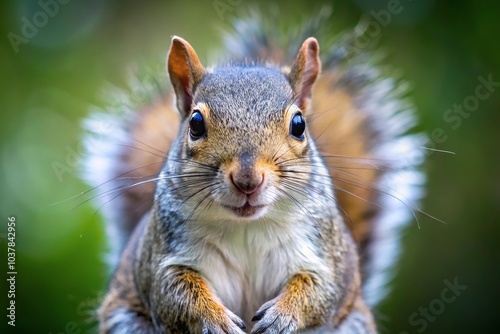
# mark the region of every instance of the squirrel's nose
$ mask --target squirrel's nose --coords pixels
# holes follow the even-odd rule
[[[246,173],[236,174],[230,174],[230,178],[233,184],[238,190],[247,195],[249,195],[255,192],[260,188],[264,181],[264,174],[250,175]]]

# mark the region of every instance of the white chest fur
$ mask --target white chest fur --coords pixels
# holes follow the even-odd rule
[[[225,224],[214,233],[205,234],[206,239],[197,259],[197,267],[208,281],[217,296],[225,306],[248,322],[262,304],[275,297],[284,285],[293,274],[300,270],[319,269],[322,265],[321,261],[314,251],[312,242],[308,238],[312,233],[310,224],[288,222],[288,224],[281,224],[274,221],[262,221],[233,225]]]

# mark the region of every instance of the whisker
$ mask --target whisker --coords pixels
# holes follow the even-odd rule
[[[204,201],[211,196],[211,192],[207,192],[209,193],[203,197],[201,201],[199,201],[188,216],[185,221],[187,222],[190,221],[190,220],[195,212]],[[198,191],[197,194],[199,193]]]
[[[435,152],[443,153],[448,154],[455,155],[456,153],[452,151],[436,149],[427,147],[419,147],[422,149]]]
[[[279,159],[283,157],[285,154],[289,152],[297,146],[299,144],[296,144],[294,145],[284,152],[279,156],[274,159],[275,164],[278,165],[278,163]]]
[[[107,191],[103,193],[92,196],[89,198],[80,203],[71,209],[70,211],[73,211],[78,208],[82,205],[96,198],[101,197],[118,192],[125,191],[131,188],[139,186],[143,184],[147,184],[153,182],[155,182],[163,178],[154,178],[149,180],[139,182],[131,185],[128,185],[124,187],[117,187],[113,189]]]
[[[372,186],[351,180],[344,179],[336,176],[332,176],[331,179],[340,182],[364,189],[376,191],[380,193],[391,197],[398,201],[410,210],[416,221],[419,228],[420,228],[420,223],[414,211],[416,211],[428,217],[444,224],[446,224],[445,222],[423,211],[420,207],[397,191],[389,187],[385,186],[385,190],[380,188],[380,186]],[[344,189],[337,185],[334,186],[334,187],[359,199],[382,208],[379,204],[372,202]],[[325,175],[320,173],[309,172],[293,170],[285,170],[281,172],[286,172],[299,174],[314,175],[324,177],[329,177],[329,175]],[[362,178],[361,176],[358,177]]]
[[[318,220],[312,214],[303,204],[294,197],[291,195],[285,190],[278,186],[276,188],[280,190],[285,196],[291,200],[294,204],[298,206],[305,215],[313,219],[318,224],[320,224]],[[289,186],[285,183],[283,183],[282,186],[291,190]]]
[[[285,143],[286,142],[282,142],[278,148],[273,155],[271,159],[272,161],[276,161],[276,156],[279,152]]]
[[[125,191],[131,188],[157,181],[161,180],[181,178],[198,177],[205,177],[210,176],[209,174],[199,173],[197,175],[187,174],[173,175],[156,177],[151,179],[139,182],[134,183],[134,184],[117,187],[91,197],[85,200],[70,210],[72,211],[91,200],[92,200],[98,197],[102,197],[117,192]]]
[[[178,211],[182,205],[186,203],[187,201],[203,191],[212,187],[215,185],[217,185],[218,184],[214,182],[210,182],[207,186],[203,187],[200,189],[196,189],[196,191],[183,200],[178,206],[175,210],[176,211]]]
[[[166,156],[165,155],[161,155],[157,153],[141,148],[130,145],[124,144],[120,144],[116,146],[118,146],[133,149],[145,152],[155,156],[159,157],[163,159],[165,159]]]
[[[140,209],[144,210],[144,211],[148,208],[152,207],[152,206],[154,203],[154,196],[153,196],[147,201],[143,201],[141,204]],[[157,186],[154,184],[148,186],[147,191],[151,191]],[[145,189],[144,191],[140,192],[144,194],[146,191]]]
[[[340,202],[333,196],[326,194],[323,190],[319,189],[316,187],[303,180],[299,180],[292,178],[286,182],[292,182],[291,179],[296,185],[296,191],[300,191],[307,197],[311,195],[303,190],[306,187],[316,192],[317,194],[322,195],[328,198],[333,201],[336,205],[344,214],[349,220],[351,224],[354,224],[351,218],[340,204]]]
[[[287,163],[294,162],[294,164],[290,164],[290,166],[294,166],[297,162],[311,165],[315,163],[319,166],[323,165],[322,163],[316,162],[312,162],[304,158],[300,157],[294,157],[296,158],[292,158],[285,160],[284,160],[274,163],[278,166],[284,165]],[[374,168],[378,170],[379,168],[368,160],[371,160],[367,158],[350,157],[337,155],[335,156],[321,156],[324,158],[332,158],[347,159],[351,159],[360,161],[361,162],[357,165],[370,165],[374,167]],[[389,165],[387,165],[379,164],[383,167],[389,167]],[[353,164],[354,163],[348,162],[343,162],[344,164],[349,163]],[[366,160],[368,162],[363,162]]]
[[[334,107],[326,109],[322,111],[313,112],[311,113],[307,113],[306,118],[310,124],[313,124],[315,120],[324,115],[338,108],[338,106],[334,106]],[[310,122],[309,119],[309,118],[311,118]],[[315,116],[314,118],[311,116]]]
[[[158,162],[157,162],[138,167],[123,173],[113,178],[87,190],[77,195],[75,195],[67,199],[62,200],[58,202],[50,204],[49,206],[57,205],[85,195],[108,183],[116,180],[119,179],[125,175],[138,170],[142,168],[144,168],[160,163],[164,162],[162,161]]]
[[[131,138],[134,140],[139,143],[156,151],[160,154],[164,155],[165,156],[166,156],[168,152],[165,152],[150,145],[145,143],[144,142],[139,140],[136,138]]]
[[[211,171],[215,171],[219,169],[217,167],[206,164],[196,161],[188,159],[169,158],[169,160],[183,164],[189,164],[206,169]]]

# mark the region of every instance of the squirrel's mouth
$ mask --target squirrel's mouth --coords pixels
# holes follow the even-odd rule
[[[257,218],[261,216],[264,212],[266,207],[265,205],[261,205],[253,206],[247,201],[243,206],[239,207],[235,207],[224,205],[222,205],[224,208],[230,211],[235,215],[238,217],[245,218]]]

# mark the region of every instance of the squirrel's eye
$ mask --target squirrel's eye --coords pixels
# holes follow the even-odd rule
[[[290,126],[290,134],[296,139],[301,141],[305,139],[304,134],[306,125],[305,120],[301,113],[297,112],[292,118]]]
[[[198,139],[206,134],[206,131],[203,117],[199,110],[195,110],[192,114],[189,120],[190,133],[193,139]]]

